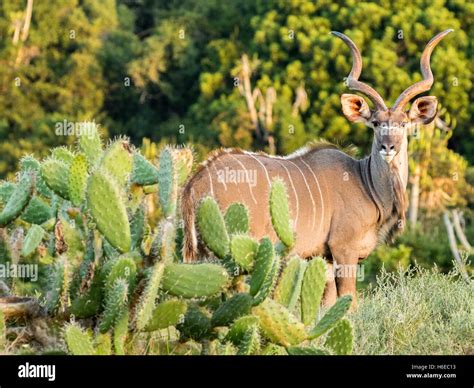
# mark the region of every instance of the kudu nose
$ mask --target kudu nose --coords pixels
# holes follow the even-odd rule
[[[387,143],[383,143],[385,144],[382,144],[382,150],[388,153],[394,151],[395,147],[394,144]]]

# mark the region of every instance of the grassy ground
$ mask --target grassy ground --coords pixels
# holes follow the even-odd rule
[[[428,270],[415,266],[406,271],[401,270],[389,273],[382,270],[375,285],[362,293],[359,300],[359,308],[351,316],[355,331],[355,343],[354,354],[386,354],[390,355],[405,354],[427,354],[431,355],[442,354],[474,354],[474,283],[467,284],[455,270],[447,274],[442,274],[436,269]]]

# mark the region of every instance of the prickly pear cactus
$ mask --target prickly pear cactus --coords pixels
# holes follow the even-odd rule
[[[88,167],[86,157],[82,154],[78,154],[73,159],[69,168],[68,178],[69,180],[68,184],[69,186],[69,196],[71,201],[74,206],[80,206],[83,202],[85,198],[85,192],[87,183],[88,173]]]
[[[303,278],[307,264],[301,259],[295,256],[287,262],[275,291],[275,300],[292,311],[295,307],[300,297]]]
[[[226,226],[229,234],[243,233],[247,233],[249,229],[249,216],[247,208],[243,204],[239,203],[235,203],[230,205],[227,209],[224,217]]]
[[[261,288],[265,280],[270,276],[275,260],[275,254],[273,245],[269,238],[263,238],[260,242],[255,259],[255,263],[253,272],[252,277],[250,283],[250,294],[255,296]]]
[[[336,355],[348,355],[352,353],[353,345],[353,331],[352,327],[350,323],[347,319],[341,319],[336,325],[329,333],[325,342],[325,346],[333,351]]]
[[[253,312],[259,319],[260,326],[265,337],[275,343],[286,347],[298,344],[305,340],[307,337],[304,326],[301,322],[284,307],[271,299],[267,299],[261,304],[253,308]]]
[[[47,186],[56,194],[65,199],[69,199],[69,170],[70,166],[62,161],[52,158],[50,158],[43,162],[41,166],[41,171],[42,177],[46,183]]]
[[[311,260],[308,264],[304,273],[304,274],[301,292],[301,314],[304,325],[308,325],[314,322],[318,313],[326,282],[326,265],[323,259],[318,257]]]
[[[114,177],[116,181],[121,187],[125,186],[132,171],[133,165],[133,156],[128,139],[120,138],[110,144],[104,153],[99,166],[110,175]]]
[[[64,329],[64,336],[69,352],[73,355],[95,355],[95,350],[93,346],[92,339],[91,335],[75,324],[68,324]]]
[[[211,322],[213,326],[228,326],[236,320],[236,319],[249,313],[254,303],[252,296],[246,293],[237,293],[230,298],[219,306],[217,310],[213,314]]]
[[[184,317],[187,311],[187,305],[185,301],[177,299],[169,299],[157,305],[148,324],[145,329],[145,331],[153,331],[167,328],[171,326],[176,326],[184,320]]]
[[[218,205],[214,199],[208,196],[207,198],[203,199],[198,208],[197,213],[197,221],[199,230],[202,238],[208,248],[218,257],[222,259],[229,253],[229,237],[226,228],[224,218],[223,218]]]
[[[290,248],[293,247],[295,241],[294,232],[292,228],[290,220],[291,220],[290,215],[285,184],[282,180],[277,179],[273,182],[270,193],[270,211],[273,227],[278,237],[286,247]]]
[[[158,180],[159,196],[161,207],[165,217],[171,217],[175,215],[177,198],[178,183],[176,179],[176,172],[173,160],[172,152],[170,148],[165,148],[161,153],[159,161]]]
[[[45,232],[41,226],[37,225],[32,225],[29,230],[24,240],[22,249],[21,253],[23,257],[28,257],[34,253],[40,244],[43,239]]]
[[[187,298],[200,298],[213,296],[222,291],[228,286],[229,280],[229,276],[223,267],[215,264],[181,264],[171,263],[165,266],[162,282],[162,289],[172,295]]]
[[[137,306],[135,321],[138,330],[143,330],[147,326],[149,322],[152,317],[156,299],[160,285],[163,280],[163,277],[165,269],[165,264],[161,262],[157,262],[154,266],[150,275],[143,293]]]
[[[0,182],[0,260],[2,264],[22,260],[39,264],[41,281],[32,290],[27,282],[5,282],[7,288],[27,294],[38,293],[41,313],[44,307],[49,319],[63,326],[61,343],[65,342],[70,354],[118,355],[125,354],[227,354],[255,355],[312,354],[351,354],[353,332],[349,321],[342,319],[350,304],[347,297],[342,298],[318,321],[318,311],[325,282],[324,262],[319,257],[308,263],[296,257],[288,258],[295,240],[284,182],[276,180],[271,189],[269,204],[272,221],[279,240],[274,243],[266,236],[257,243],[249,229],[249,212],[241,202],[232,204],[222,213],[215,199],[207,197],[199,205],[196,212],[196,226],[199,237],[213,255],[194,264],[182,264],[183,233],[179,211],[180,190],[192,170],[192,151],[187,148],[164,147],[159,156],[148,151],[146,159],[123,138],[115,139],[104,149],[98,132],[92,127],[91,133],[80,136],[74,149],[62,147],[52,150],[51,156],[40,162],[32,157],[23,157],[17,182]],[[0,352],[5,350],[5,323],[0,316]],[[8,344],[8,353],[15,346],[13,342]]]
[[[21,174],[21,175],[17,184],[14,188],[9,196],[9,198],[0,214],[0,227],[4,227],[17,218],[29,203],[33,193],[35,185],[35,179],[33,174],[29,172]]]
[[[127,310],[128,294],[129,293],[127,280],[119,278],[114,283],[106,296],[104,310],[99,326],[100,332],[104,333],[116,325],[119,320],[126,311]]]
[[[255,257],[257,253],[259,244],[252,238],[246,235],[242,234],[235,234],[232,238],[230,246],[230,249],[233,260],[243,269],[249,271],[253,268]]]
[[[87,201],[91,214],[95,221],[98,229],[107,239],[112,246],[122,252],[129,252],[131,244],[131,235],[129,222],[124,200],[124,196],[120,188],[108,174],[101,170],[97,170],[90,176],[87,187]]]
[[[349,295],[345,295],[337,300],[335,305],[330,308],[323,317],[309,333],[309,338],[312,339],[316,338],[320,336],[336,325],[337,323],[344,315],[348,310],[350,306],[353,298]]]

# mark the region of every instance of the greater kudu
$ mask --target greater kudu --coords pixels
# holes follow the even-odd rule
[[[346,83],[349,88],[366,95],[376,106],[371,110],[363,97],[352,94],[343,94],[341,98],[343,114],[352,122],[362,122],[374,130],[374,135],[371,154],[361,160],[356,160],[334,146],[323,143],[303,148],[285,158],[233,149],[219,150],[203,163],[184,188],[182,196],[182,208],[185,232],[184,259],[189,262],[195,260],[199,251],[197,233],[195,227],[195,208],[204,196],[211,195],[217,200],[222,210],[235,201],[243,203],[249,208],[251,232],[256,239],[268,235],[275,241],[276,236],[272,228],[267,204],[272,178],[279,177],[286,182],[296,238],[294,252],[305,258],[315,255],[324,255],[330,267],[337,263],[340,276],[330,277],[326,286],[324,301],[325,305],[332,305],[338,295],[351,294],[355,302],[356,288],[356,276],[353,270],[359,261],[367,257],[379,242],[383,242],[403,228],[405,207],[405,193],[408,175],[407,134],[414,126],[431,122],[435,117],[437,110],[437,98],[432,96],[420,97],[413,102],[409,111],[403,109],[412,98],[430,89],[434,81],[429,62],[432,51],[439,41],[452,30],[446,30],[430,40],[421,57],[421,72],[424,79],[409,87],[400,95],[391,109],[387,108],[383,99],[373,88],[358,80],[362,69],[362,62],[359,50],[350,38],[340,32],[331,32],[349,45],[353,60],[353,66]]]

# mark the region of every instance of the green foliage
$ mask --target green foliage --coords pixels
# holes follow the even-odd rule
[[[455,269],[446,274],[441,273],[438,268],[424,269],[420,265],[392,272],[382,270],[374,287],[366,291],[357,310],[350,317],[354,327],[354,354],[386,354],[393,355],[418,354],[448,355],[471,354],[474,335],[472,328],[472,284],[467,284]]]

